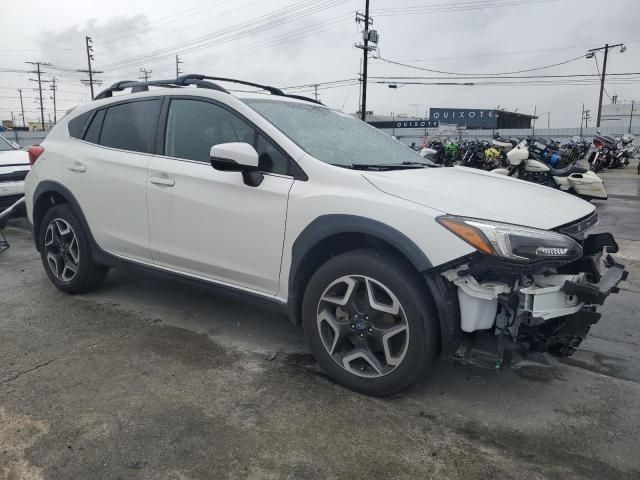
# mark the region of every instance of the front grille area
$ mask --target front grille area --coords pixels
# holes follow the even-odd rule
[[[26,177],[29,172],[29,170],[26,170],[22,171],[16,171],[5,174],[0,174],[0,183],[5,182],[23,181]]]

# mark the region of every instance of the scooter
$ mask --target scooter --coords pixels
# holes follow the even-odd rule
[[[492,173],[506,175],[559,189],[566,192],[571,193],[587,200],[599,199],[603,200],[608,198],[603,181],[593,172],[574,164],[562,169],[556,169],[540,161],[530,158],[529,153],[529,140],[524,140],[513,149],[506,154],[510,165],[506,168],[494,169]]]

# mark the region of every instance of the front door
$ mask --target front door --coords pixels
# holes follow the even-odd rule
[[[150,245],[154,262],[159,266],[238,287],[269,294],[276,294],[282,253],[288,195],[294,181],[288,173],[287,157],[243,119],[221,105],[203,100],[175,98],[169,104],[164,135],[164,155],[154,156],[149,166],[148,191]],[[228,142],[247,142],[258,148],[265,171],[264,181],[257,188],[244,185],[241,173],[214,170],[210,164],[209,153],[211,146]]]

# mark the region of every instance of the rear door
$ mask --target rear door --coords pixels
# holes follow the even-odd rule
[[[149,182],[148,189],[150,244],[155,263],[160,266],[239,287],[270,294],[277,292],[284,235],[288,195],[294,180],[290,173],[290,160],[284,152],[246,120],[224,105],[203,99],[184,97],[172,99],[165,107],[166,126],[160,135],[160,154],[153,158],[149,167]],[[245,142],[257,147],[265,180],[257,188],[244,185],[241,173],[214,170],[210,164],[209,153],[211,146],[227,142]]]
[[[113,254],[140,261],[151,262],[147,221],[147,168],[153,153],[161,102],[160,98],[147,98],[113,104],[94,112],[83,129],[72,156],[65,157],[63,171],[65,183],[79,202],[94,237],[99,246]]]

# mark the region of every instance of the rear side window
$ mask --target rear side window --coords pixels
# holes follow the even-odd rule
[[[84,138],[85,141],[93,143],[98,143],[101,129],[102,125],[105,115],[105,109],[103,109],[98,111],[95,115],[86,131]]]
[[[115,105],[107,108],[100,137],[99,144],[108,147],[144,153],[153,153],[156,129],[159,115],[160,104],[159,100],[145,100]]]
[[[80,139],[82,136],[83,128],[89,117],[91,113],[91,111],[80,115],[70,120],[68,124],[68,130],[71,137]]]

